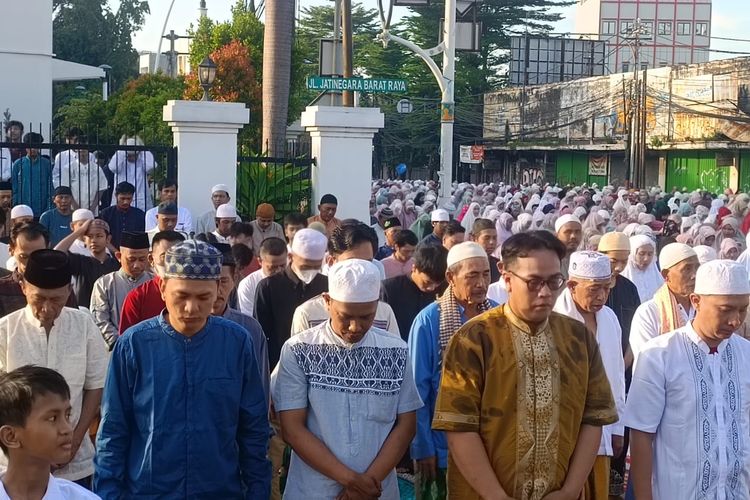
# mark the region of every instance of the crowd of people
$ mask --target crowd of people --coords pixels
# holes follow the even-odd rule
[[[271,204],[258,204],[253,221],[242,221],[223,183],[206,190],[214,208],[196,217],[180,204],[175,180],[159,181],[157,206],[134,184],[116,176],[112,206],[97,212],[80,204],[80,193],[63,184],[50,186],[48,210],[17,202],[16,185],[0,185],[8,254],[0,280],[0,446],[3,452],[0,498],[109,498],[398,499],[412,490],[419,499],[610,499],[750,498],[750,345],[745,321],[750,300],[750,253],[744,235],[750,231],[750,198],[747,194],[636,190],[603,186],[453,184],[451,199],[438,202],[438,185],[431,181],[374,181],[368,221],[338,218],[336,194],[323,195],[312,218],[296,212],[279,217]]]

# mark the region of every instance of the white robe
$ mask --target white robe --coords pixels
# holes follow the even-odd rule
[[[693,499],[750,499],[750,343],[736,334],[719,345],[717,354],[710,355],[708,347],[689,324],[682,328],[654,339],[645,344],[635,368],[623,422],[630,428],[654,434],[652,489],[654,500]]]
[[[636,310],[632,320],[629,341],[630,346],[635,360],[637,360],[641,350],[648,341],[660,335],[661,331],[661,320],[658,306],[655,301],[652,299],[641,304]],[[691,306],[690,311],[685,311],[683,307],[678,304],[678,312],[682,317],[685,322],[692,320],[695,313]]]
[[[621,343],[621,328],[617,316],[609,307],[605,306],[596,313],[597,331],[595,336],[598,343],[603,364],[612,392],[619,419],[616,423],[608,425],[602,427],[602,434],[598,456],[613,456],[612,435],[624,436],[624,426],[622,421],[625,405],[625,371]],[[566,288],[558,298],[554,307],[554,311],[584,323],[584,319],[574,302],[570,289]]]

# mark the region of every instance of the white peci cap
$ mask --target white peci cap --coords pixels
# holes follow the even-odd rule
[[[557,234],[560,230],[565,224],[573,222],[581,225],[580,219],[576,216],[571,214],[563,215],[556,220],[554,227]]]
[[[358,259],[348,259],[336,263],[329,269],[328,280],[329,296],[335,301],[349,303],[367,303],[379,300],[381,287],[381,277],[379,269],[370,261]],[[298,232],[295,236],[295,242],[297,239]]]
[[[431,212],[431,222],[448,222],[450,219],[449,213],[444,209],[436,209]]]
[[[87,209],[78,209],[73,212],[71,220],[73,222],[83,221],[87,220],[91,220],[95,218],[93,212]]]
[[[713,260],[702,265],[698,268],[694,293],[698,295],[746,295],[750,294],[750,282],[746,268],[742,265],[736,262],[728,260]]]
[[[447,255],[447,267],[450,268],[455,264],[467,259],[476,258],[483,258],[488,260],[487,254],[482,246],[475,242],[463,242],[452,246]]]
[[[21,217],[34,217],[33,210],[27,205],[15,205],[11,210],[11,219],[15,219]]]
[[[237,213],[235,207],[229,204],[222,204],[217,208],[216,213],[216,218],[226,218],[237,219]]]
[[[315,261],[320,260],[324,258],[327,247],[328,240],[326,236],[316,230],[308,228],[304,228],[295,233],[291,247],[291,253],[302,258]]]
[[[611,280],[611,266],[609,258],[602,253],[590,251],[575,251],[570,257],[568,273],[570,278],[597,281]]]

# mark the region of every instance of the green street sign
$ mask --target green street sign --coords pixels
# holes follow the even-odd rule
[[[403,93],[407,92],[407,81],[398,79],[370,78],[372,79],[356,78],[342,78],[330,77],[312,76],[307,78],[307,88],[313,90],[326,91],[355,91],[367,93]]]

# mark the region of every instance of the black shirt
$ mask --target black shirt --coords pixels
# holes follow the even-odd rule
[[[501,275],[497,265],[500,261],[499,259],[493,256],[488,256],[490,269],[491,283],[499,282]]]
[[[407,274],[383,280],[384,297],[383,300],[391,306],[395,315],[401,336],[405,341],[408,340],[409,333],[413,322],[418,313],[425,307],[435,301],[437,293],[428,293],[422,292],[410,278]]]
[[[622,349],[624,354],[629,344],[629,340],[631,324],[635,311],[640,304],[640,300],[637,288],[630,280],[618,274],[615,285],[611,290],[606,305],[614,311],[619,321],[622,332]]]
[[[74,290],[78,304],[89,309],[94,284],[98,278],[108,273],[116,271],[120,269],[120,265],[118,261],[109,255],[103,263],[95,258],[74,253],[70,253],[68,257],[72,275],[74,279]]]
[[[145,212],[132,205],[127,211],[120,210],[117,206],[111,206],[104,209],[100,213],[99,218],[107,222],[109,226],[112,239],[112,245],[119,248],[122,233],[126,231],[135,232],[145,232]]]
[[[293,315],[296,308],[303,303],[310,299],[328,291],[328,284],[327,277],[321,274],[317,274],[310,284],[304,284],[288,266],[285,271],[261,280],[258,285],[256,297],[255,316],[262,327],[268,341],[269,365],[272,371],[278,362],[280,355],[280,351],[285,341],[290,338]]]

